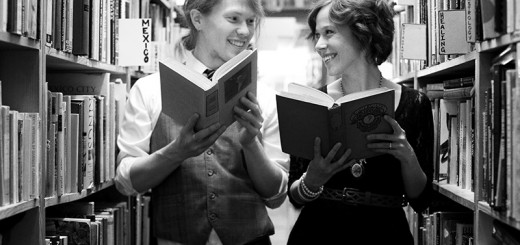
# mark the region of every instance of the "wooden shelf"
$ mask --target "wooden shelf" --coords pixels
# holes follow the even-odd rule
[[[108,181],[106,182],[101,184],[93,189],[88,190],[84,190],[80,193],[70,193],[64,194],[61,196],[46,197],[45,200],[45,207],[48,207],[66,203],[72,202],[86,197],[94,193],[98,192],[107,188],[113,185],[113,181]]]
[[[39,40],[36,40],[32,39],[22,36],[14,34],[8,32],[4,32],[0,31],[0,50],[5,49],[12,50],[16,50],[31,49],[36,50],[40,49],[40,44]]]
[[[506,45],[512,44],[520,41],[520,31],[519,31],[511,33],[505,34],[497,38],[492,39],[481,42],[477,45],[477,49],[479,52],[483,52],[490,51],[497,48],[502,47]]]
[[[127,68],[92,60],[84,56],[79,56],[68,53],[63,52],[55,49],[46,47],[45,49],[46,51],[47,69],[51,70],[68,71],[96,72],[108,72],[113,73],[122,74],[126,73]]]
[[[39,199],[34,199],[29,201],[21,202],[15,204],[11,204],[4,206],[0,207],[0,220],[3,219],[7,218],[26,211],[39,206]]]
[[[415,72],[411,72],[403,76],[397,77],[392,79],[392,82],[397,83],[413,83],[414,81]]]
[[[418,78],[423,80],[434,79],[443,79],[443,77],[450,77],[455,76],[452,74],[456,74],[456,76],[468,76],[468,74],[475,74],[475,62],[477,54],[476,50],[466,54],[458,57],[436,65],[418,71],[414,71],[399,77],[392,79],[393,82],[398,83],[413,83],[414,77],[416,72]]]
[[[441,194],[469,209],[475,211],[474,196],[474,192],[467,190],[463,189],[458,186],[450,184],[439,184],[435,182],[434,183],[434,189],[435,189]]]
[[[520,230],[520,221],[514,219],[506,216],[506,215],[500,212],[496,211],[491,208],[487,202],[483,201],[479,201],[478,204],[478,210],[485,214],[492,217],[492,218],[497,219],[513,227],[518,230]]]
[[[417,71],[417,77],[420,78],[438,77],[447,76],[453,76],[453,74],[457,74],[458,77],[461,72],[466,72],[475,73],[475,62],[477,53],[474,51],[464,55],[425,69]]]

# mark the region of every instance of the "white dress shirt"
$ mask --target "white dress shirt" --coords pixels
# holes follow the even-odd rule
[[[118,165],[115,180],[115,184],[118,190],[127,195],[134,195],[138,193],[133,187],[130,177],[130,170],[136,158],[146,156],[150,154],[150,141],[152,133],[162,110],[159,73],[155,73],[138,80],[132,88],[129,94],[122,124],[118,136],[117,143],[120,150],[118,157]],[[284,201],[287,188],[288,177],[287,175],[289,164],[289,156],[281,151],[276,108],[275,92],[261,83],[260,78],[257,87],[257,98],[259,102],[264,120],[261,133],[263,146],[266,154],[269,159],[280,166],[280,170],[284,172],[278,194],[265,200],[268,203],[273,203],[272,205],[276,207]],[[188,51],[185,60],[185,64],[196,72],[203,73],[207,68]],[[212,245],[221,244],[220,240],[214,230],[212,230],[207,244]],[[178,245],[178,243],[163,240],[159,240],[159,245]]]

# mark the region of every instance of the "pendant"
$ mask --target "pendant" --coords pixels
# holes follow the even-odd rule
[[[351,173],[354,177],[358,178],[362,176],[363,174],[364,169],[365,159],[363,159],[356,161],[356,162],[351,168]]]

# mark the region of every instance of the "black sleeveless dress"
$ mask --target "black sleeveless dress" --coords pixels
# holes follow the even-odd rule
[[[402,245],[413,244],[413,238],[403,209],[356,205],[356,206],[349,205],[336,201],[319,198],[304,205],[298,218],[289,236],[288,244],[364,244],[398,244]],[[407,139],[414,150],[421,167],[427,177],[427,184],[424,190],[417,199],[406,199],[416,212],[421,212],[428,207],[432,193],[433,163],[433,123],[431,103],[425,95],[416,90],[402,86],[402,93],[398,107],[395,113],[395,119],[405,131]],[[405,194],[401,176],[400,163],[392,156],[387,154],[367,159],[362,177],[357,178],[352,175],[350,168],[335,175],[326,183],[325,187],[337,189],[342,189],[346,187],[379,194],[401,196]],[[289,186],[306,171],[309,161],[304,159],[291,156],[289,176]],[[302,207],[289,195],[290,202],[298,208]]]

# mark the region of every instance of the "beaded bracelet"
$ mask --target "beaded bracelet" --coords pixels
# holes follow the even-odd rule
[[[302,189],[303,189],[301,184],[302,180],[300,178],[300,183],[296,189],[297,189],[298,194],[299,198],[305,202],[310,202],[314,200],[315,198],[306,197],[308,196],[304,194],[303,193]]]
[[[300,179],[300,185],[298,189],[298,191],[301,197],[306,201],[311,201],[317,199],[322,192],[323,190],[323,186],[320,187],[318,191],[314,192],[313,192],[308,188],[304,182],[304,179],[306,175],[306,173],[304,173]]]

